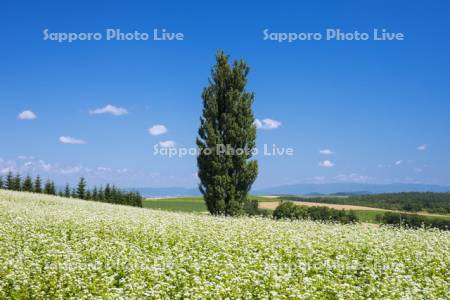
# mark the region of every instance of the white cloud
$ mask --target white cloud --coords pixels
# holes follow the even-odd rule
[[[37,118],[36,114],[33,112],[29,110],[26,110],[22,112],[18,115],[18,119],[23,120],[32,120]]]
[[[255,125],[257,129],[270,130],[279,128],[282,124],[281,122],[271,119],[267,118],[262,120],[256,119],[255,118],[254,125]]]
[[[13,161],[7,160],[3,160],[1,157],[0,159],[0,175],[5,174],[11,171],[12,173],[17,172],[17,166],[15,162]]]
[[[176,143],[174,141],[170,140],[166,141],[163,141],[159,142],[159,145],[164,148],[172,148],[176,146]]]
[[[49,163],[44,162],[46,161],[40,160],[38,162],[39,167],[43,170],[47,172],[53,169],[52,165]]]
[[[59,139],[60,142],[64,144],[86,144],[86,141],[79,139],[74,138],[69,136],[61,136]]]
[[[402,164],[403,162],[403,160],[399,160],[394,163],[396,166],[397,166]]]
[[[370,179],[372,179],[368,176],[363,175],[359,175],[355,173],[350,173],[352,174],[340,174],[334,177],[335,180],[343,182],[366,182]]]
[[[319,161],[319,166],[322,167],[330,168],[334,166],[334,162],[333,164],[330,160],[325,160],[320,162]]]
[[[319,153],[323,155],[331,155],[335,153],[333,150],[329,149],[321,149],[323,150],[319,150]]]
[[[95,169],[98,171],[103,172],[107,172],[111,171],[111,168],[103,167],[104,166],[100,166]]]
[[[17,158],[20,160],[32,160],[35,158],[32,156],[19,155]]]
[[[428,148],[427,144],[421,144],[423,145],[419,145],[416,149],[419,151],[423,151],[427,150],[427,146]]]
[[[393,166],[389,164],[378,164],[377,167],[380,168],[384,169],[385,168],[390,168]]]
[[[117,107],[109,104],[102,108],[99,108],[89,111],[90,114],[110,114],[116,116],[118,116],[128,114],[128,111],[124,108]]]
[[[168,130],[165,126],[160,124],[157,124],[148,129],[148,130],[151,135],[156,136],[167,133],[168,131]]]
[[[6,174],[10,172],[13,172],[14,174],[15,170],[13,167],[7,167],[5,168],[1,168],[0,170],[0,174]]]
[[[66,175],[71,174],[75,174],[81,172],[83,170],[81,166],[72,166],[74,167],[61,168],[63,169],[59,170],[60,173]]]
[[[34,161],[27,161],[22,164],[23,165],[18,165],[19,172],[24,172],[24,171],[28,172],[30,171],[34,172],[35,171],[37,172],[42,171],[46,172],[53,171],[55,167],[55,166],[42,160],[36,160]]]
[[[150,177],[146,174],[136,173],[125,168],[117,169],[101,166],[89,168],[80,164],[68,165],[57,163],[50,163],[37,158],[29,161],[16,158],[16,160],[5,160],[0,157],[0,176],[3,176],[10,171],[24,175],[29,174],[32,176],[41,175],[42,178],[46,177],[53,178],[61,183],[76,181],[78,176],[83,176],[87,178],[88,182],[93,183],[101,183],[128,179],[132,181],[131,177],[143,178]]]
[[[310,180],[318,182],[322,182],[327,178],[324,176],[315,176],[311,178],[310,179]]]

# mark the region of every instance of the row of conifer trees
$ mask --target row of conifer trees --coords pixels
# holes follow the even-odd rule
[[[85,178],[81,177],[76,187],[72,188],[68,184],[62,189],[57,189],[54,182],[48,179],[44,183],[39,175],[34,179],[29,175],[23,178],[20,174],[13,175],[10,171],[5,178],[0,177],[0,189],[38,193],[53,195],[58,195],[62,197],[73,198],[110,203],[142,207],[142,201],[143,199],[140,193],[132,191],[124,191],[113,185],[108,184],[104,187],[99,188],[95,187],[91,190],[87,188],[87,184]]]

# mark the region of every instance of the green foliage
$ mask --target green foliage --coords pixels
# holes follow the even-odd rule
[[[249,200],[245,202],[244,211],[247,216],[257,216],[269,217],[272,215],[272,211],[270,210],[264,209],[260,209],[258,200],[254,199],[249,199]]]
[[[187,212],[203,212],[207,211],[205,203],[203,199],[199,197],[182,197],[180,198],[170,198],[152,199],[148,199],[143,202],[143,206],[146,208],[164,210],[168,211]]]
[[[6,177],[6,179],[5,183],[2,183],[3,188],[6,189],[16,191],[21,191],[22,189],[21,178],[20,174],[16,174],[15,177],[11,171],[9,171]]]
[[[20,175],[13,176],[12,172],[8,172],[5,183],[1,177],[1,182],[0,189],[6,189],[16,191],[22,191],[38,193],[44,193],[50,195],[58,195],[63,197],[67,197],[98,201],[133,206],[142,207],[142,196],[137,192],[133,192],[123,191],[114,186],[107,184],[104,193],[102,188],[98,191],[96,186],[92,192],[86,188],[87,184],[84,178],[80,178],[77,188],[71,189],[68,183],[63,190],[57,191],[55,183],[49,179],[45,183],[43,189],[40,176],[37,176],[34,182],[28,174],[22,182]]]
[[[358,219],[360,222],[371,223],[379,224],[380,223],[380,219],[384,213],[383,211],[371,210],[352,210],[356,215]]]
[[[64,191],[64,197],[68,198],[71,197],[71,192],[69,184],[66,184]]]
[[[256,132],[252,107],[254,95],[245,90],[249,68],[243,60],[237,61],[231,66],[228,61],[229,57],[222,52],[218,52],[216,56],[216,64],[212,70],[209,86],[205,88],[202,94],[203,102],[203,112],[196,142],[200,152],[197,159],[198,169],[198,175],[201,181],[200,190],[203,194],[206,205],[210,213],[216,215],[240,215],[245,213],[247,199],[247,195],[257,175],[257,162],[250,159],[255,146]],[[219,152],[220,147],[232,150]],[[238,153],[237,149],[244,149]]]
[[[9,171],[6,177],[6,183],[5,188],[9,190],[15,190],[14,178],[13,175],[11,171]]]
[[[84,178],[85,177],[81,177],[78,184],[77,189],[77,198],[82,199],[86,199],[86,182]]]
[[[40,176],[38,175],[35,180],[34,185],[34,192],[37,193],[42,193],[42,182]]]
[[[94,187],[93,191],[92,192],[91,199],[95,201],[99,200],[98,199],[98,192],[97,187]]]
[[[287,219],[296,220],[307,219],[317,221],[328,221],[344,223],[354,223],[358,221],[358,218],[354,212],[352,211],[337,210],[332,208],[315,206],[309,207],[296,205],[292,202],[288,201],[287,202],[283,202],[274,210],[273,215],[274,219]]]
[[[34,183],[30,175],[28,175],[22,180],[21,175],[17,173],[14,177],[11,171],[9,171],[4,182],[3,179],[0,185],[0,189],[4,189],[16,191],[22,191],[29,192],[42,193],[41,179],[38,175]],[[53,186],[54,189],[54,183]]]
[[[44,187],[44,193],[50,195],[56,195],[56,188],[54,182],[48,179],[45,184]]]
[[[295,204],[289,201],[285,201],[287,202],[283,202],[273,211],[273,215],[274,219],[303,219],[306,215],[304,207],[295,205]]]
[[[12,190],[19,191],[23,190],[22,189],[21,182],[21,178],[20,174],[16,174],[13,179],[13,186]]]
[[[431,213],[448,214],[450,213],[450,193],[418,192],[406,192],[402,193],[391,193],[368,195],[354,195],[346,197],[302,197],[283,197],[284,199],[296,201],[302,201],[333,204],[355,205],[394,210],[402,210],[410,212],[426,211]]]
[[[113,185],[107,184],[104,190],[103,188],[98,189],[95,186],[92,191],[86,188],[87,184],[84,178],[81,177],[78,184],[77,189],[73,189],[71,196],[73,198],[77,198],[87,200],[103,202],[115,204],[134,206],[139,207],[143,207],[142,203],[143,197],[137,192],[131,191],[124,191],[120,189]],[[66,188],[66,192],[71,190],[67,184]]]
[[[437,228],[443,230],[450,230],[450,220],[442,219],[434,219],[419,215],[415,214],[404,214],[400,213],[386,212],[380,219],[381,224],[385,224],[399,226],[403,226],[411,228],[422,228],[420,227]]]
[[[24,180],[23,183],[22,187],[23,191],[29,192],[33,192],[34,190],[33,181],[31,177],[32,176],[27,175]]]

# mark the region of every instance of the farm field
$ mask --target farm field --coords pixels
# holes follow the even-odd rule
[[[207,210],[203,200],[201,197],[181,197],[179,198],[170,198],[150,199],[144,200],[144,207],[147,208],[181,212],[207,212]],[[309,202],[303,202],[295,201],[294,203],[298,205],[315,206],[323,206],[338,209],[353,210],[361,222],[378,223],[376,217],[390,210],[379,209],[371,207],[358,206],[354,205],[345,205],[321,203]],[[259,201],[259,208],[274,210],[278,205],[280,201],[274,201],[274,199],[260,196],[252,196],[251,198]],[[450,215],[440,215],[426,214],[423,215],[431,219],[450,219]]]
[[[207,212],[206,206],[202,198],[196,197],[181,197],[179,198],[169,198],[151,199],[147,199],[143,201],[143,208],[157,209],[169,211],[184,212]]]
[[[403,192],[401,193],[390,193],[374,194],[360,195],[336,196],[332,195],[322,196],[283,196],[284,199],[293,201],[304,202],[309,202],[340,205],[353,205],[394,211],[417,212],[424,215],[450,215],[450,193],[440,192],[442,193],[420,192]]]
[[[347,210],[359,210],[372,211],[376,211],[383,212],[381,211],[386,211],[388,210],[379,209],[371,207],[358,206],[354,205],[346,205],[334,204],[322,203],[301,201],[293,201],[296,205],[311,206],[319,206],[332,208],[336,209]],[[265,202],[260,204],[260,207],[266,209],[274,209],[279,205],[279,201],[273,201],[269,202]]]
[[[185,212],[207,212],[206,206],[202,197],[177,197],[173,198],[168,198],[148,199],[144,200],[143,205],[145,208],[158,209],[170,211]],[[249,198],[253,200],[257,200],[260,202],[273,202],[274,198],[265,197],[259,196],[250,196]]]
[[[229,218],[204,215],[161,211],[49,196],[0,190],[0,298],[145,298],[248,298],[349,298],[354,299],[379,298],[445,298],[450,287],[448,280],[450,265],[450,232],[435,230],[411,230],[386,227],[378,228],[356,225],[325,224],[308,221],[276,221],[258,218]]]

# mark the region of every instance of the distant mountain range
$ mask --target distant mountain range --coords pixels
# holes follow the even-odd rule
[[[252,190],[251,194],[258,195],[298,195],[345,194],[374,194],[396,192],[450,192],[450,186],[445,186],[422,184],[408,184],[404,183],[382,184],[345,183],[329,183],[327,184],[303,184],[287,185],[261,189]],[[165,188],[137,188],[129,189],[139,191],[144,197],[156,197],[197,196],[201,194],[197,188],[167,187]]]
[[[302,184],[288,185],[262,189],[253,191],[254,194],[261,195],[280,195],[284,194],[295,195],[318,194],[375,194],[384,193],[407,192],[450,192],[450,186],[445,186],[421,184],[408,184],[404,183],[382,184],[345,183],[331,183],[327,184]]]

